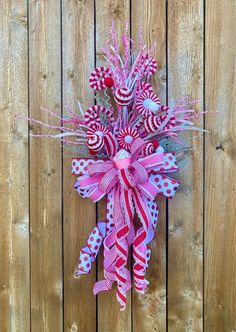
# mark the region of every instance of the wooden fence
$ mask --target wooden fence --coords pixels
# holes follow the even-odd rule
[[[236,331],[236,125],[235,97],[236,0],[63,0],[0,0],[0,15],[0,256],[0,332],[52,331],[114,332],[184,331],[231,332]],[[47,122],[49,117],[39,111],[42,105],[61,114],[65,105],[76,108],[76,99],[80,99],[83,105],[88,106],[94,99],[88,84],[88,78],[96,59],[101,56],[100,48],[104,45],[112,18],[121,33],[126,18],[130,21],[130,36],[137,41],[140,25],[145,29],[143,33],[148,45],[157,42],[156,55],[160,68],[167,76],[166,95],[167,100],[185,95],[199,100],[199,111],[207,110],[206,115],[198,121],[198,126],[203,126],[212,132],[199,138],[196,149],[187,155],[188,165],[183,174],[183,183],[174,200],[168,203],[163,199],[159,199],[160,215],[157,238],[152,245],[153,254],[148,275],[150,286],[144,297],[131,292],[126,311],[120,313],[114,291],[94,297],[92,291],[94,280],[102,278],[102,255],[90,275],[77,280],[73,278],[73,272],[78,258],[79,250],[97,220],[104,217],[104,204],[95,205],[88,200],[82,200],[72,187],[74,179],[70,173],[70,158],[63,154],[58,143],[47,140],[29,139],[29,132],[40,133],[43,129],[35,125],[29,128],[25,122],[15,121],[12,115],[30,116]]]

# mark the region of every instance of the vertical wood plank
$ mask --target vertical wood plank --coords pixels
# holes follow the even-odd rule
[[[232,0],[224,2],[211,0],[206,2],[206,89],[206,110],[210,112],[206,114],[206,128],[212,132],[206,135],[206,154],[205,175],[206,179],[205,208],[205,331],[236,331],[236,248],[235,244],[236,238],[236,217],[235,193],[236,175],[235,171],[236,153],[235,149],[236,143],[236,119],[235,106],[236,100],[235,67],[236,41],[235,37],[236,25],[236,2]]]
[[[73,188],[73,183],[75,179],[70,173],[72,152],[64,150],[63,184],[64,190],[63,196],[64,198],[64,302],[65,316],[64,325],[65,331],[96,331],[96,298],[93,294],[93,285],[96,280],[96,264],[94,263],[90,274],[82,276],[78,280],[73,277],[74,269],[78,262],[80,248],[85,245],[87,238],[96,222],[96,206],[90,199],[82,199],[79,195]],[[79,100],[84,110],[88,108],[93,102],[93,94],[88,82],[91,69],[94,64],[94,4],[93,0],[85,1],[75,1],[63,0],[62,15],[63,70],[63,106],[69,106],[73,108],[75,112],[79,114],[76,104],[76,100]]]
[[[173,200],[169,202],[168,258],[168,323],[169,331],[202,331],[203,305],[203,266],[202,262],[203,258],[203,248],[202,244],[203,240],[203,174],[203,166],[202,139],[199,139],[198,148],[186,157],[188,162],[182,174],[181,186]],[[188,95],[190,100],[200,100],[198,108],[202,112],[203,84],[203,0],[173,0],[168,5],[168,97],[170,102],[171,98],[180,98],[181,96]],[[201,117],[197,123],[202,128],[203,122]],[[197,133],[192,133],[193,137]]]
[[[103,59],[100,49],[105,46],[112,20],[114,20],[119,36],[121,36],[124,30],[126,18],[128,21],[130,10],[129,1],[125,0],[96,0],[96,45],[97,65],[102,63]],[[116,299],[115,286],[114,289],[108,292],[103,292],[98,295],[98,332],[123,331],[131,332],[131,294],[127,292],[127,306],[125,312],[120,312],[119,304]],[[106,208],[104,201],[98,204],[98,220],[104,220]],[[104,278],[103,271],[103,255],[100,254],[98,268],[98,279],[100,280]]]
[[[132,312],[133,310],[133,330],[137,332],[140,331],[166,331],[166,203],[164,198],[158,197],[157,201],[159,209],[159,219],[157,229],[157,234],[150,246],[152,251],[150,265],[147,272],[147,278],[150,283],[145,295],[138,295],[133,290]],[[166,1],[151,1],[147,0],[143,1],[132,1],[132,39],[138,43],[140,28],[143,27],[143,39],[147,46],[151,48],[156,42],[155,56],[159,66],[159,71],[152,83],[154,90],[161,98],[163,103],[166,103],[166,92],[165,81],[160,81],[160,77],[165,77],[166,71]]]
[[[0,279],[0,323],[1,331],[30,331],[29,256],[29,223],[28,200],[28,127],[26,123],[14,120],[13,114],[28,116],[28,82],[27,29],[27,1],[20,0],[16,2],[12,1],[2,1],[0,15],[0,45],[1,49],[0,64],[0,84],[1,88],[0,99],[0,203],[0,264],[1,268]]]
[[[31,238],[31,301],[32,331],[62,331],[62,235],[61,190],[61,150],[58,143],[47,139],[38,139],[32,138],[30,144],[30,212],[31,218],[30,222]],[[55,119],[50,119],[48,114],[40,113],[40,107],[47,107],[60,115],[61,109],[61,63],[60,4],[55,0],[50,1],[29,1],[29,96],[30,116],[47,123],[57,123]],[[32,133],[37,134],[50,132],[32,124]]]

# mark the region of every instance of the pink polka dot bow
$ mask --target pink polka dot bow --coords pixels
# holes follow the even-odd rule
[[[121,150],[109,160],[83,159],[72,159],[72,173],[79,176],[74,186],[82,197],[92,199],[95,203],[105,196],[107,197],[107,208],[106,221],[98,223],[88,238],[86,246],[81,249],[79,262],[75,273],[77,277],[83,274],[88,274],[102,244],[104,245],[104,280],[96,282],[94,286],[94,295],[101,291],[111,289],[113,283],[117,282],[117,299],[121,306],[121,310],[125,310],[126,300],[126,293],[131,287],[131,278],[130,273],[126,266],[128,258],[129,247],[133,246],[133,257],[134,261],[133,268],[134,284],[137,292],[143,293],[149,282],[144,278],[150,257],[150,251],[148,247],[154,236],[158,215],[158,209],[154,198],[159,194],[169,198],[173,198],[179,183],[165,174],[178,171],[176,159],[173,153],[157,152],[145,157],[139,157],[146,145],[144,139],[138,138],[131,145],[131,153],[127,155]],[[134,226],[134,217],[136,211],[142,225],[138,228]]]

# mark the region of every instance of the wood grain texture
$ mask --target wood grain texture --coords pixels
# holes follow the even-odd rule
[[[62,331],[63,324],[62,307],[62,231],[61,180],[62,176],[61,167],[61,149],[59,144],[54,141],[32,138],[30,144],[30,212],[31,250],[31,301],[32,331]],[[29,97],[30,116],[48,123],[57,123],[57,119],[50,119],[48,114],[40,112],[40,107],[46,107],[61,115],[61,58],[60,7],[57,1],[29,1]],[[47,133],[51,132],[32,124],[32,134]]]
[[[206,51],[206,83],[205,87],[206,97],[206,128],[212,132],[206,135],[206,151],[205,172],[206,176],[205,191],[205,331],[217,332],[226,331],[236,331],[236,248],[235,244],[236,238],[236,175],[235,171],[236,155],[236,115],[235,111],[236,93],[235,73],[236,69],[236,41],[235,37],[236,25],[236,3],[232,0],[224,2],[211,0],[206,2]]]
[[[30,331],[30,309],[29,256],[29,231],[28,194],[28,127],[26,123],[15,121],[13,115],[27,116],[28,110],[28,85],[27,28],[27,1],[21,0],[16,3],[12,1],[1,1],[0,22],[0,87],[0,172],[0,254],[0,331]]]
[[[114,20],[118,33],[119,39],[125,28],[125,22],[130,19],[129,16],[130,10],[129,1],[123,0],[96,0],[96,51],[97,65],[103,62],[102,54],[100,50],[105,44],[107,39],[112,20]],[[128,332],[131,331],[131,293],[127,292],[127,308],[125,312],[120,312],[120,308],[116,298],[116,283],[114,289],[108,292],[103,292],[98,295],[98,332],[104,332],[115,331],[119,332],[124,330]],[[98,203],[98,220],[104,220],[106,208],[105,201]],[[100,254],[98,268],[98,280],[104,279],[103,270],[103,255]]]
[[[138,295],[134,290],[132,300],[133,322],[133,330],[137,332],[140,331],[166,331],[166,212],[166,201],[163,197],[158,197],[157,202],[159,209],[159,218],[156,237],[151,244],[152,253],[151,258],[150,265],[147,272],[147,278],[150,284],[145,296]],[[151,48],[156,42],[155,57],[158,62],[159,69],[155,79],[152,80],[154,91],[161,96],[162,102],[166,103],[166,16],[166,1],[152,1],[147,0],[143,1],[132,1],[132,23],[132,39],[137,43],[139,39],[140,28],[143,27],[143,39],[147,46]]]
[[[64,325],[65,331],[79,331],[83,332],[96,330],[96,299],[92,291],[94,282],[96,281],[96,262],[93,266],[90,274],[82,276],[78,279],[73,278],[73,274],[79,258],[79,249],[86,244],[86,240],[96,223],[96,206],[92,201],[82,199],[73,187],[73,182],[77,179],[70,174],[71,166],[71,158],[74,153],[64,150],[63,184],[64,192],[64,269]],[[91,69],[94,65],[94,4],[92,0],[81,2],[64,0],[62,10],[62,31],[63,53],[63,107],[69,106],[78,114],[80,114],[76,105],[76,100],[80,101],[85,111],[93,102],[93,94],[88,82]]]
[[[181,185],[173,201],[169,201],[169,211],[168,220],[169,224],[168,237],[168,323],[169,331],[202,331],[203,327],[203,255],[203,157],[202,139],[200,136],[198,145],[191,154],[186,155],[187,163],[181,175]],[[172,98],[176,100],[182,96],[188,95],[190,100],[199,100],[197,109],[203,111],[203,12],[203,0],[175,0],[168,3],[168,98],[170,103]],[[201,116],[197,124],[202,128],[203,122]],[[196,137],[196,131],[191,135]]]
[[[236,332],[236,219],[235,186],[236,180],[235,165],[236,127],[235,104],[236,4],[234,0],[68,0],[2,0],[0,14],[0,268],[0,332],[52,331],[85,332],[147,332],[180,332],[185,331]],[[185,168],[178,176],[182,184],[173,201],[169,201],[166,211],[166,201],[158,198],[160,214],[157,235],[151,246],[152,250],[151,265],[146,276],[151,283],[144,297],[129,293],[126,312],[120,312],[114,288],[110,293],[101,293],[96,299],[92,292],[94,281],[103,279],[103,255],[99,253],[98,264],[94,263],[91,274],[75,280],[73,276],[74,269],[78,261],[79,253],[95,223],[105,218],[105,202],[100,202],[97,207],[89,200],[82,200],[73,188],[74,177],[70,174],[72,153],[65,150],[63,158],[60,143],[44,139],[28,138],[28,123],[13,119],[13,114],[32,117],[54,125],[58,120],[40,111],[40,107],[47,107],[60,115],[66,111],[60,107],[70,106],[77,112],[76,99],[80,100],[84,109],[94,102],[94,96],[88,84],[88,78],[94,66],[103,63],[101,49],[107,40],[110,24],[114,18],[120,36],[123,31],[126,18],[130,24],[131,37],[137,42],[139,35],[139,26],[143,26],[143,38],[147,45],[157,44],[155,53],[161,72],[152,82],[164,103],[188,94],[190,100],[199,99],[198,110],[203,111],[204,76],[205,80],[205,127],[211,132],[205,134],[205,145],[201,134],[192,133],[195,150],[185,154]],[[31,122],[30,133],[50,135],[51,131]],[[203,119],[199,117],[198,126],[203,127]],[[205,247],[203,252],[203,236]]]

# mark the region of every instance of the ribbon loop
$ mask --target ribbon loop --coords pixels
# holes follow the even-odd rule
[[[157,206],[154,200],[157,194],[163,195],[168,198],[172,198],[179,184],[177,181],[164,174],[178,171],[178,169],[174,155],[170,153],[154,153],[146,157],[138,157],[147,143],[139,137],[135,140],[131,146],[131,155],[126,167],[119,167],[124,165],[123,159],[113,161],[103,160],[105,161],[87,163],[87,171],[79,172],[83,176],[79,176],[74,186],[83,197],[90,197],[95,203],[107,194],[107,217],[110,221],[110,226],[104,233],[104,225],[100,222],[93,231],[95,233],[100,230],[101,241],[104,245],[104,280],[95,283],[94,288],[94,294],[106,290],[110,290],[115,280],[118,285],[116,296],[122,310],[124,310],[126,303],[126,293],[131,287],[131,276],[126,266],[128,258],[128,252],[129,246],[133,244],[133,254],[134,260],[133,273],[136,292],[143,293],[149,282],[144,278],[150,257],[150,250],[147,245],[153,240],[158,214]],[[89,242],[94,236],[90,235],[87,246],[81,249],[81,255],[80,262],[86,262],[86,265],[80,265],[76,272],[76,276],[89,272],[100,246],[91,247]],[[136,210],[142,225],[135,234],[133,225],[133,221],[135,210]],[[113,146],[114,151],[117,148]]]

